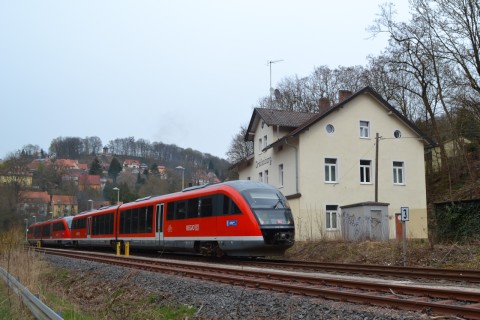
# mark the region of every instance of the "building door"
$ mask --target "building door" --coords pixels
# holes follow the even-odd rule
[[[398,240],[402,240],[403,238],[403,225],[401,219],[401,215],[400,213],[396,213],[395,216],[395,221],[396,239]]]

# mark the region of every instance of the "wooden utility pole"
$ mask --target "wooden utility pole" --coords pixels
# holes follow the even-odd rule
[[[379,154],[379,133],[376,133],[376,146],[375,165],[375,202],[378,202],[378,172]]]

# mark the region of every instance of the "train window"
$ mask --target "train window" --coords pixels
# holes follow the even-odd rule
[[[113,213],[109,213],[108,215],[107,224],[106,233],[111,234],[113,234],[114,226],[114,215]]]
[[[99,215],[97,216],[93,216],[92,227],[92,233],[93,235],[97,235],[112,234],[113,232],[113,213],[108,213],[106,214]]]
[[[175,219],[185,219],[186,217],[186,201],[177,201],[175,204]]]
[[[213,197],[204,197],[200,199],[200,215],[201,217],[205,217],[212,216],[213,214]]]
[[[120,229],[120,233],[126,234],[139,233],[146,233],[152,231],[153,219],[153,206],[149,206],[145,207],[135,208],[134,209],[122,211],[120,216],[121,222]],[[111,217],[112,225],[112,233],[113,231],[113,216]]]
[[[270,190],[258,189],[251,190],[247,190],[242,193],[252,208],[273,208],[275,209],[288,208],[288,203],[283,199],[274,191]]]
[[[64,224],[61,222],[57,222],[53,224],[53,231],[64,231],[65,229]]]
[[[226,215],[237,214],[241,214],[241,212],[239,208],[231,198],[225,195],[223,195],[223,214]]]
[[[131,210],[131,233],[138,233],[139,231],[139,208],[135,208]]]
[[[86,218],[81,218],[79,219],[74,219],[72,222],[71,229],[81,229],[86,227]]]
[[[199,199],[197,198],[192,198],[194,199],[190,199],[186,202],[188,203],[187,218],[197,218],[199,215]]]
[[[166,219],[169,220],[173,220],[174,218],[174,202],[171,202],[165,205],[167,205],[167,214]]]
[[[148,233],[152,231],[153,219],[153,206],[150,206],[145,208],[145,227],[144,231]]]
[[[39,227],[34,227],[34,236],[37,238],[41,237],[41,228]]]
[[[120,218],[121,220],[120,233],[125,234],[131,233],[131,210],[125,210],[121,212],[121,216]]]
[[[50,225],[46,225],[42,227],[42,235],[45,236],[51,236],[51,230]]]

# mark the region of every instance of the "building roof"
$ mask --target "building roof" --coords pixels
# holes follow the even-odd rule
[[[315,113],[300,112],[281,110],[261,108],[255,108],[246,133],[245,140],[251,140],[253,137],[255,129],[260,121],[261,120],[269,126],[277,126],[289,128],[296,128],[298,127],[316,115]]]
[[[29,202],[46,203],[46,204],[50,203],[50,197],[48,193],[49,192],[27,191],[25,192],[21,192],[20,197],[23,200],[20,202]]]
[[[379,95],[375,90],[367,86],[344,100],[333,106],[325,112],[316,114],[298,127],[282,138],[267,146],[267,149],[281,144],[290,138],[297,136],[322,119],[329,116],[333,112],[341,108],[345,107],[346,104],[363,94],[368,94],[378,101],[383,106],[388,110],[388,112],[409,127],[418,134],[419,138],[421,138],[427,146],[432,147],[438,145],[433,140],[424,133],[413,123],[404,116]]]
[[[52,195],[52,205],[77,205],[77,198],[76,196],[62,195]]]
[[[77,178],[79,178],[78,183],[82,185],[100,185],[100,176],[98,175],[90,175],[84,174],[86,175],[81,175]]]
[[[139,166],[140,164],[141,163],[137,160],[129,159],[125,159],[127,160],[124,160],[123,164],[124,166],[137,165]]]

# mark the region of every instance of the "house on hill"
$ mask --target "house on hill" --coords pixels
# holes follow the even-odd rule
[[[245,140],[254,142],[254,153],[246,159],[236,164],[240,179],[250,179],[265,182],[279,188],[289,201],[295,220],[297,238],[301,240],[314,239],[341,239],[345,237],[359,239],[392,239],[401,237],[400,207],[409,207],[410,220],[407,224],[407,236],[411,238],[426,238],[428,234],[424,150],[436,144],[369,86],[353,94],[347,91],[339,91],[339,102],[333,106],[327,99],[321,99],[319,105],[321,112],[315,114],[256,108],[251,117]]]
[[[123,163],[123,168],[134,169],[139,169],[140,167],[140,162],[138,160],[126,159]]]
[[[51,204],[53,214],[53,218],[74,215],[78,213],[78,202],[76,196],[62,195],[52,195],[52,199]]]
[[[42,216],[46,217],[49,211],[50,201],[50,196],[48,192],[30,191],[25,191],[20,193],[19,199],[17,205],[17,212],[20,214],[31,217],[35,216],[39,218]]]
[[[79,191],[83,191],[89,189],[93,189],[97,191],[101,191],[101,180],[99,175],[94,175],[84,174],[78,176],[78,189]]]

